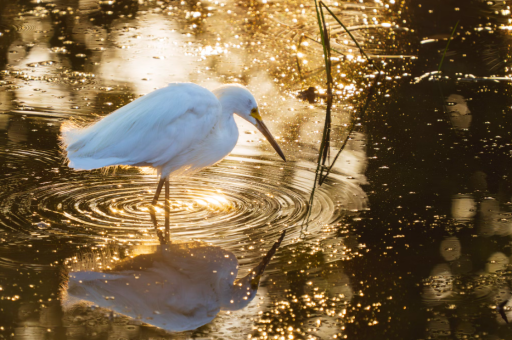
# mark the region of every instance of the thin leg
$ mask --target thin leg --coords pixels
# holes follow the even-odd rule
[[[165,180],[164,178],[161,178],[158,184],[152,203],[153,206],[156,205],[157,202],[161,192],[162,188],[164,184]]]
[[[169,184],[169,178],[166,178],[165,181],[165,239],[166,243],[169,243],[170,239],[170,206],[169,197],[170,193]]]
[[[158,228],[158,223],[156,217],[156,213],[154,207],[157,203],[163,186],[165,181],[165,179],[160,179],[160,180],[157,187],[154,198],[153,197],[152,203],[150,207],[150,215],[158,237],[160,241],[160,245],[165,244],[165,241],[161,231]]]

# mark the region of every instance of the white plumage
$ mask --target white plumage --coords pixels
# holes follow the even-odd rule
[[[88,170],[114,165],[150,166],[157,169],[160,176],[179,175],[211,165],[221,160],[231,152],[238,139],[238,130],[232,113],[236,113],[256,126],[267,136],[281,156],[281,151],[261,120],[254,97],[247,89],[236,85],[225,85],[212,92],[198,85],[190,83],[176,83],[155,91],[132,102],[105,117],[91,126],[81,129],[64,126],[62,133],[62,140],[67,152],[70,168]]]
[[[238,262],[234,254],[221,248],[195,242],[187,244],[174,244],[160,247],[158,251],[152,254],[139,255],[131,259],[121,261],[110,271],[105,273],[90,271],[70,272],[65,303],[69,308],[77,300],[85,300],[100,306],[170,331],[182,331],[195,329],[211,321],[222,310],[237,310],[245,307],[255,298],[261,275],[285,236],[284,232],[260,263],[246,276],[237,280]]]
[[[68,296],[91,302],[101,307],[108,308],[118,313],[135,318],[169,331],[182,331],[195,329],[211,321],[219,312],[223,305],[229,305],[238,265],[236,257],[231,253],[217,247],[201,246],[197,247],[192,244],[189,248],[174,244],[153,254],[140,255],[122,264],[111,272],[77,272],[69,274]]]
[[[166,204],[169,200],[169,175],[183,175],[213,164],[221,160],[231,152],[238,140],[238,129],[232,114],[237,114],[257,127],[265,136],[281,157],[285,159],[284,155],[262,120],[255,98],[246,88],[238,85],[223,85],[212,92],[198,85],[190,83],[176,83],[155,91],[134,101],[105,117],[91,126],[81,129],[64,124],[62,131],[62,139],[71,168],[85,170],[121,165],[136,166],[149,166],[156,169],[160,178],[152,203],[156,204],[162,188],[165,182]],[[169,219],[166,217],[165,240],[159,231],[154,210],[150,210],[153,223],[160,239],[164,243],[169,240]],[[166,214],[170,213],[167,206]]]

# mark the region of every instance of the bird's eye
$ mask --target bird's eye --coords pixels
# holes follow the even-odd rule
[[[257,120],[261,120],[262,119],[259,113],[259,112],[258,108],[253,108],[250,115]]]

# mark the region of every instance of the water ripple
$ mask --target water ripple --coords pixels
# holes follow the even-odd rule
[[[229,248],[236,246],[256,251],[274,241],[282,230],[290,228],[288,240],[299,236],[302,222],[305,217],[314,174],[311,164],[294,164],[251,159],[244,157],[231,157],[219,164],[190,177],[171,181],[170,199],[171,211],[170,220],[171,238],[183,240],[201,240]],[[33,166],[38,159],[41,176],[30,176],[19,173],[16,177],[28,176],[30,180],[18,181],[15,187],[0,194],[0,210],[6,215],[0,223],[39,238],[49,235],[87,236],[106,241],[129,242],[134,244],[156,240],[148,209],[157,183],[157,176],[144,174],[131,170],[122,169],[113,174],[105,174],[99,171],[87,172],[76,172],[56,163],[59,157],[48,152],[19,154],[15,150],[9,152],[9,164],[16,168],[16,162],[25,163],[28,156]],[[366,205],[366,196],[356,182],[341,175],[335,176],[317,191],[308,230],[314,233],[342,218],[345,212],[363,209]],[[164,217],[164,198],[162,193],[157,208],[157,217],[162,228]],[[12,176],[7,181],[14,183]]]

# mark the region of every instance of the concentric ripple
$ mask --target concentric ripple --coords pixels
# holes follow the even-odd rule
[[[182,240],[202,240],[229,248],[242,245],[254,250],[275,240],[282,230],[289,229],[289,235],[293,237],[299,236],[301,224],[306,216],[309,198],[314,177],[313,167],[300,166],[296,164],[237,157],[231,157],[218,164],[190,177],[171,181],[170,200],[171,211],[170,218],[171,238]],[[39,164],[47,169],[39,179],[23,183],[13,190],[0,196],[0,208],[7,217],[3,224],[15,225],[16,229],[41,237],[45,234],[94,237],[98,239],[137,243],[156,239],[149,212],[149,208],[157,183],[157,176],[142,174],[134,170],[119,170],[114,174],[105,174],[99,171],[87,172],[77,172],[60,165],[55,170],[55,157],[46,157],[54,162]],[[336,176],[317,190],[308,228],[311,233],[328,224],[335,223],[347,212],[365,208],[366,196],[357,183],[343,176]],[[162,192],[157,208],[157,217],[161,229],[164,223],[164,196]]]

